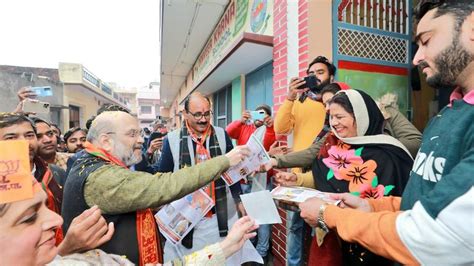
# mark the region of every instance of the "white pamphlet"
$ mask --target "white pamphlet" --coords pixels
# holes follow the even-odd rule
[[[247,176],[251,173],[260,169],[260,166],[265,164],[269,162],[270,158],[260,141],[254,136],[256,135],[251,135],[246,145],[250,148],[250,156],[245,158],[242,162],[234,166],[229,168],[222,176],[224,180],[229,186],[239,181]]]
[[[263,224],[273,224],[282,223],[281,217],[279,215],[271,194],[268,190],[262,190],[262,191],[240,195],[243,204],[248,216],[252,217],[255,220],[256,224],[262,225]]]
[[[328,193],[313,189],[309,188],[301,187],[293,187],[279,186],[274,189],[271,192],[273,199],[297,204],[297,203],[301,203],[305,201],[310,198],[317,197],[324,201],[328,203],[337,205],[338,201],[330,198]]]

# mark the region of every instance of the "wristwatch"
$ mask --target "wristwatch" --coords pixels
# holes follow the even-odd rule
[[[317,219],[317,227],[318,227],[325,232],[329,232],[329,230],[324,220],[324,212],[326,208],[328,205],[329,204],[325,203],[320,206]]]

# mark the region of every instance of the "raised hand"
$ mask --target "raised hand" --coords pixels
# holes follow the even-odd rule
[[[299,91],[297,88],[302,85],[306,83],[305,82],[304,80],[297,77],[295,77],[290,80],[290,81],[288,94],[287,99],[293,101],[295,100]]]
[[[102,216],[100,210],[97,206],[93,206],[74,218],[63,241],[58,248],[60,255],[65,255],[90,250],[102,245],[111,239],[114,232],[114,224],[112,223],[107,224],[105,220]]]
[[[229,160],[230,162],[230,166],[234,166],[241,162],[247,157],[250,155],[250,149],[245,145],[241,145],[243,146],[237,146],[225,155]]]
[[[289,172],[278,172],[275,174],[274,181],[277,185],[284,186],[295,186],[297,182],[297,178],[296,174]]]
[[[246,240],[256,236],[256,233],[251,231],[257,230],[258,226],[253,219],[248,216],[244,216],[235,222],[229,232],[227,236],[220,244],[226,258],[227,258],[242,248]]]
[[[250,112],[246,110],[244,112],[243,110],[241,121],[242,124],[245,124],[251,117]]]

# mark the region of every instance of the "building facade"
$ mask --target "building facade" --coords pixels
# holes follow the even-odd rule
[[[59,78],[63,86],[63,100],[62,105],[64,108],[62,113],[63,129],[67,129],[73,127],[84,127],[88,119],[95,115],[100,106],[107,103],[112,104],[119,105],[125,108],[129,109],[125,102],[123,97],[116,93],[110,85],[103,81],[82,65],[73,63],[59,63]]]
[[[0,101],[0,112],[10,112],[15,109],[19,102],[17,95],[18,90],[23,87],[48,86],[52,88],[52,95],[50,96],[38,97],[37,100],[50,103],[50,114],[37,114],[37,116],[62,126],[62,120],[63,116],[62,111],[65,107],[63,104],[64,93],[63,92],[63,86],[59,79],[58,69],[15,66],[8,66],[4,65],[0,67],[0,90],[1,94]]]
[[[159,91],[154,89],[154,88],[150,86],[148,87],[144,87],[137,90],[136,98],[137,104],[137,117],[142,128],[146,127],[150,127],[157,119],[160,119],[160,106]]]
[[[186,27],[182,32],[184,43],[202,44],[199,52],[192,54],[191,50],[187,51],[188,57],[183,59],[180,48],[179,30],[171,17],[180,7],[175,0],[172,4],[162,4],[162,64],[161,83],[162,99],[169,102],[163,106],[172,123],[179,127],[183,101],[191,92],[198,91],[211,97],[213,108],[213,124],[224,127],[233,120],[239,119],[243,110],[250,110],[262,103],[269,104],[276,113],[287,96],[289,80],[293,77],[304,77],[309,63],[317,56],[322,55],[330,59],[337,68],[336,80],[347,83],[353,88],[364,90],[376,100],[388,94],[395,96],[400,111],[410,119],[416,116],[415,125],[421,130],[429,119],[427,102],[433,101],[433,93],[421,82],[421,92],[414,92],[411,80],[413,68],[411,61],[414,53],[412,46],[412,9],[417,0],[373,0],[367,1],[333,0],[316,1],[310,0],[287,1],[281,0],[270,1],[260,0],[232,0],[220,2],[226,7],[214,12],[219,14],[219,19],[213,24],[211,14],[206,14],[213,26],[212,31],[207,31],[210,25],[200,27],[196,24],[193,29],[208,38],[201,42],[196,33]],[[286,222],[287,213],[280,209],[283,223],[272,227],[272,251],[275,265],[286,265],[286,236],[288,229]],[[194,18],[197,24],[200,20],[199,13]],[[199,10],[207,10],[203,3]],[[181,60],[188,63],[180,67]]]
[[[123,88],[115,88],[113,85],[114,90],[119,97],[120,98],[122,98],[124,103],[130,111],[132,115],[137,116],[138,111],[137,96],[137,89],[135,88],[131,88],[127,89]]]

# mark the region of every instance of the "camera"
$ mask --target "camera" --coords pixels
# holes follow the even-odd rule
[[[308,88],[311,90],[315,89],[321,81],[313,74],[304,77],[304,79],[305,83],[301,85],[296,89],[300,90],[303,89]]]

